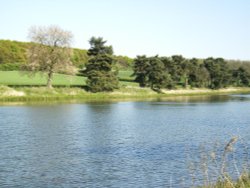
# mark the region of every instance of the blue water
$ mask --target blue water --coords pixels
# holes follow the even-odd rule
[[[123,102],[56,104],[14,105],[0,106],[0,187],[129,187],[189,187],[193,185],[203,184],[202,170],[199,166],[201,159],[201,154],[209,154],[212,148],[220,153],[227,141],[233,136],[238,136],[239,140],[235,146],[235,155],[230,154],[229,158],[236,157],[240,162],[236,164],[240,171],[244,159],[249,157],[246,149],[250,144],[250,95],[234,95],[230,96],[183,98],[143,102]],[[233,166],[229,168],[231,173],[237,176],[237,170]],[[209,167],[210,173],[214,176],[213,167]],[[192,173],[191,163],[196,167]],[[196,179],[191,179],[194,172]]]

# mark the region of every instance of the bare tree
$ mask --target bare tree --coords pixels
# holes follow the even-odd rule
[[[28,63],[26,67],[31,73],[41,72],[47,74],[47,87],[52,89],[52,83],[53,73],[61,71],[66,72],[72,70],[72,64],[70,60],[71,56],[71,50],[70,46],[72,41],[73,35],[68,31],[63,30],[56,26],[51,26],[47,27],[32,27],[29,33],[29,37],[32,42],[28,52]]]

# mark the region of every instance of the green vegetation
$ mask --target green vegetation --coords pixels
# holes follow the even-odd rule
[[[27,54],[28,59],[27,64],[24,66],[25,70],[29,71],[31,76],[34,75],[31,73],[42,72],[47,74],[47,87],[50,88],[52,87],[52,81],[54,72],[65,72],[69,73],[69,74],[73,72],[73,67],[71,61],[71,50],[70,46],[73,36],[70,31],[65,31],[60,28],[56,26],[51,26],[49,27],[35,27],[30,30],[29,36],[32,41],[33,42],[28,50],[28,56]]]
[[[28,43],[14,41],[4,40],[0,40],[0,64],[6,63],[4,64],[19,63],[23,63],[27,62],[26,51],[29,45]]]
[[[202,175],[204,184],[203,186],[200,186],[200,188],[250,188],[250,183],[249,162],[248,147],[244,145],[245,149],[240,158],[236,158],[235,151],[235,145],[238,141],[240,137],[234,136],[224,145],[217,143],[212,148],[208,149],[209,146],[201,146],[200,156],[198,157],[198,161],[192,161],[189,166],[192,179],[194,186],[196,179],[195,173],[198,173]],[[213,178],[215,174],[219,179],[215,183]],[[230,175],[233,171],[236,172],[236,176],[234,178]],[[199,178],[199,183],[201,180]]]
[[[205,95],[212,95],[232,93],[250,93],[250,88],[231,88],[218,90],[204,89],[188,89],[166,90],[162,90],[161,94],[152,90],[149,88],[140,88],[138,84],[139,83],[127,81],[120,81],[119,87],[120,88],[108,93],[107,92],[93,93],[87,92],[84,88],[86,85],[86,78],[81,76],[75,76],[55,73],[54,75],[53,84],[54,88],[50,90],[45,88],[46,84],[46,75],[41,73],[36,73],[33,77],[29,77],[29,75],[22,72],[16,71],[0,71],[0,101],[38,101],[69,100],[73,99],[82,100],[97,100],[126,99],[140,99],[144,100],[152,98],[178,96]],[[121,80],[129,79],[132,71],[120,71],[119,75],[118,75]]]
[[[143,57],[146,59],[158,58],[164,65],[164,71],[166,80],[162,82],[162,84],[157,83],[159,88],[210,88],[215,89],[229,87],[248,87],[250,82],[250,62],[235,60],[225,60],[221,58],[194,59],[187,59],[179,55],[175,55],[170,57]],[[31,47],[31,43],[17,42],[16,41],[0,40],[0,70],[20,70],[27,61],[27,50]],[[134,80],[143,87],[151,87],[149,82],[147,83],[143,83],[140,77],[144,74],[150,74],[144,68],[138,61],[143,59],[141,55],[134,59],[124,56],[116,56],[112,55],[112,57],[116,63],[112,66],[112,70],[119,71],[119,80],[134,85]],[[73,49],[71,60],[76,69],[74,70],[80,69],[80,73],[76,75],[83,75],[82,73],[86,68],[86,63],[90,60],[86,50]],[[66,73],[67,71],[62,70],[55,72],[59,73]],[[151,71],[155,68],[151,67]]]
[[[214,89],[224,88],[232,86],[239,87],[243,86],[245,87],[249,87],[250,79],[250,64],[241,65],[237,67],[233,66],[222,58],[208,58],[204,60],[192,59],[185,59],[183,56],[176,55],[169,58],[167,57],[159,57],[157,56],[153,57],[139,56],[135,59],[134,64],[133,70],[134,70],[135,81],[138,82],[141,87],[151,87],[152,89],[160,91],[160,89],[165,88],[177,88],[183,87],[185,88],[192,87],[205,88],[203,87]]]
[[[8,71],[15,70],[20,70],[21,65],[27,63],[27,53],[29,48],[31,47],[32,43],[28,42],[24,42],[5,40],[0,40],[0,70],[4,70]],[[74,66],[81,69],[84,68],[88,60],[87,50],[73,48],[73,52],[71,58],[71,60]],[[126,56],[114,56],[114,60],[118,63],[116,63],[119,70],[130,70],[132,65],[133,59]]]
[[[130,70],[132,66],[133,62],[133,59],[126,56],[114,56],[114,59],[116,63],[116,67],[117,66],[119,70]]]
[[[217,183],[210,185],[206,186],[202,186],[199,188],[250,188],[250,175],[247,173],[245,173],[241,175],[239,179],[235,181],[231,180],[231,179],[229,176],[227,181],[218,181]]]
[[[121,100],[146,100],[160,98],[182,96],[191,96],[212,95],[216,95],[238,93],[250,93],[250,88],[235,88],[216,90],[203,89],[199,89],[189,90],[191,89],[184,90],[180,90],[164,91],[160,94],[154,91],[149,88],[142,88],[135,86],[127,85],[127,83],[122,82],[121,87],[113,92],[102,92],[94,93],[88,92],[82,88],[73,86],[69,87],[55,87],[51,89],[47,88],[43,86],[36,87],[28,86],[15,86],[10,87],[6,86],[0,86],[0,101],[4,102],[17,102],[22,101],[26,102],[31,101],[31,102],[46,101],[69,101],[73,100],[82,101],[90,101],[94,100],[99,101]],[[46,83],[46,80],[43,81]]]
[[[133,71],[131,70],[119,70],[118,77],[120,81],[134,82],[135,78],[133,75]]]
[[[0,71],[0,85],[4,85],[16,87],[14,86],[46,86],[46,75],[41,73],[37,73],[32,77],[28,76],[30,75],[21,71]],[[66,75],[64,74],[55,73],[54,76],[53,82],[53,86],[65,86],[69,87],[70,86],[74,87],[77,86],[85,86],[86,84],[86,78],[81,76]],[[127,79],[131,73],[131,71],[120,71],[118,75],[121,81],[120,80],[120,85],[125,87],[126,86],[138,86],[138,84],[134,82],[132,82],[122,81]]]
[[[152,90],[159,92],[161,88],[168,88],[171,82],[171,80],[170,76],[166,70],[165,72],[165,66],[158,56],[148,58],[145,56],[139,56],[135,59],[134,68],[134,72],[133,76],[136,76],[135,81],[137,81],[140,85],[140,87],[145,87],[149,86]]]
[[[0,40],[0,70],[4,70],[8,71],[15,70],[20,70],[21,65],[27,63],[27,53],[29,48],[31,47],[32,43],[6,40]],[[71,59],[72,62],[76,67],[81,68],[86,64],[88,58],[86,50],[78,49],[73,49],[73,53]]]
[[[46,75],[41,73],[36,73],[35,75],[31,77],[23,72],[15,71],[0,71],[0,85],[17,86],[46,86],[47,78],[46,80]],[[53,86],[65,86],[69,87],[70,86],[84,86],[86,78],[79,76],[66,75],[62,74],[55,73],[54,76],[53,82]]]
[[[144,97],[155,96],[183,95],[190,94],[221,93],[220,89],[236,87],[236,92],[248,90],[250,82],[250,62],[246,62],[227,60],[220,58],[195,59],[197,58],[187,59],[180,55],[174,55],[170,57],[162,57],[156,56],[150,57],[142,56],[138,56],[134,59],[124,56],[114,56],[112,46],[106,46],[104,41],[101,37],[97,38],[93,37],[89,41],[91,46],[88,51],[84,50],[68,48],[72,37],[70,32],[66,32],[57,28],[41,28],[39,27],[30,34],[33,43],[28,43],[4,40],[0,40],[0,71],[0,85],[5,85],[14,87],[33,86],[60,86],[73,87],[80,86],[82,90],[86,89],[91,92],[109,92],[119,93],[119,97],[129,96],[141,96],[143,92]],[[226,89],[225,92],[235,92],[235,90]],[[110,97],[108,93],[102,93],[100,96],[106,95]],[[174,92],[168,89],[175,89]],[[243,87],[241,90],[237,87]],[[25,93],[26,97],[30,95]],[[214,89],[213,93],[210,89]]]
[[[88,60],[87,50],[77,49],[74,48],[73,50],[73,54],[72,55],[71,60],[74,66],[81,69],[84,68],[84,67]]]
[[[106,41],[99,37],[99,38],[92,37],[89,42],[91,46],[92,47],[88,50],[88,54],[90,58],[87,64],[86,65],[85,75],[87,76],[87,86],[90,91],[94,92],[109,91],[113,91],[113,90],[118,88],[118,84],[119,84],[116,71],[115,73],[112,69],[114,62],[112,55],[113,54],[113,50],[112,46],[105,46]]]
[[[128,87],[124,87],[120,89],[113,92],[104,92],[92,93],[78,87],[55,87],[50,89],[45,87],[16,87],[0,86],[0,101],[52,101],[77,100],[82,100],[86,101],[97,100],[101,100],[124,99],[146,99],[152,97],[158,97],[158,94],[154,92],[149,89],[141,89],[137,87],[135,88],[130,86]]]
[[[22,64],[18,63],[3,63],[5,64],[0,64],[0,71],[11,71],[20,70],[22,66]]]

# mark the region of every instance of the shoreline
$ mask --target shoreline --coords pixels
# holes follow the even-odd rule
[[[118,101],[139,100],[144,100],[153,99],[174,97],[197,96],[227,95],[232,94],[245,94],[250,93],[250,87],[241,87],[243,88],[235,87],[226,88],[215,90],[205,88],[203,89],[199,88],[187,89],[163,90],[162,89],[162,93],[157,93],[148,88],[133,87],[131,86],[121,88],[112,92],[90,93],[81,88],[70,87],[60,88],[55,88],[49,89],[45,87],[16,87],[0,86],[0,102],[37,102],[49,102],[64,101],[77,100],[85,102],[92,101],[110,101],[114,100]]]

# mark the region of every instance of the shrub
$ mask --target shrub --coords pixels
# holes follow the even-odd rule
[[[3,71],[11,71],[20,70],[22,64],[18,63],[3,63],[5,64],[0,64],[0,70]]]

